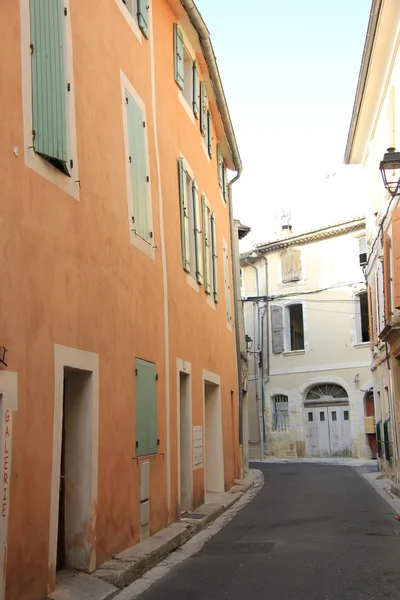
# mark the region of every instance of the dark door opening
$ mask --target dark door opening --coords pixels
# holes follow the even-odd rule
[[[56,570],[58,571],[64,569],[66,565],[65,522],[65,377],[64,375],[63,384],[63,399],[62,422],[61,447],[60,472],[59,504],[58,528],[57,547],[57,561]]]

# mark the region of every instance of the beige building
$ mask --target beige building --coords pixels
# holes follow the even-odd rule
[[[365,276],[369,286],[371,343],[370,366],[373,383],[380,467],[399,481],[399,447],[400,351],[400,273],[398,267],[400,256],[400,211],[398,183],[399,179],[400,155],[394,151],[399,138],[397,118],[400,113],[400,56],[399,52],[400,32],[400,3],[396,0],[373,0],[359,76],[345,154],[345,163],[362,165],[365,187],[359,192],[365,196],[365,212],[367,220],[367,258],[365,268]],[[397,158],[397,165],[391,162],[386,173],[387,183],[386,187],[379,171],[387,149],[391,149],[390,158]]]
[[[375,454],[369,353],[368,312],[367,294],[361,266],[365,261],[365,218],[359,218],[302,234],[293,233],[289,224],[285,225],[277,238],[257,246],[241,256],[242,274],[242,290],[249,361],[249,411],[250,457],[257,458],[270,455],[279,457],[336,456],[370,457]]]

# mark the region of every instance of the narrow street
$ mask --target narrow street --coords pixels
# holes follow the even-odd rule
[[[400,544],[400,526],[394,518],[393,510],[355,469],[350,467],[313,464],[266,464],[259,466],[265,474],[265,483],[258,495],[197,553],[174,568],[140,596],[140,600],[220,600],[224,598],[238,599],[299,600],[304,598],[316,600],[374,600],[378,598],[398,599],[400,586],[399,556]]]

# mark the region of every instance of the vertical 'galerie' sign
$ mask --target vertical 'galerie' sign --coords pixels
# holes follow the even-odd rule
[[[10,411],[8,408],[5,412],[5,418],[4,429],[5,433],[4,438],[4,447],[3,470],[3,483],[2,506],[1,513],[3,518],[7,516],[8,506],[9,475],[9,453],[10,433],[9,429],[10,415]]]

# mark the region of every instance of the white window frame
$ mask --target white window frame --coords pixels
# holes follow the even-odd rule
[[[232,281],[230,265],[230,261],[229,246],[226,241],[224,237],[222,237],[223,257],[224,262],[225,260],[225,252],[227,257],[227,273],[229,290],[225,281],[225,264],[223,272],[224,274],[224,283],[225,303],[226,301],[226,295],[229,294],[229,311],[230,309],[229,320],[226,314],[226,321],[229,331],[232,331],[233,309],[233,298]]]
[[[178,96],[182,105],[193,124],[198,123],[193,111],[193,64],[196,59],[196,54],[193,47],[187,37],[182,26],[178,22],[178,27],[182,35],[183,40],[184,56],[183,60],[184,66],[184,89],[182,90],[178,86]],[[189,86],[189,101],[187,98],[187,92],[185,95],[185,88],[188,80]],[[188,57],[190,62],[189,73],[187,73],[187,64],[186,57]],[[200,84],[200,71],[198,75],[199,86]],[[199,104],[199,97],[198,99],[198,106]],[[197,64],[197,69],[199,68]]]
[[[29,0],[20,0],[21,43],[22,83],[23,127],[24,158],[26,166],[34,171],[76,200],[80,200],[79,166],[78,162],[76,124],[72,41],[70,9],[70,0],[65,0],[65,7],[67,11],[65,18],[66,74],[66,78],[70,85],[70,90],[67,95],[68,135],[70,158],[73,162],[70,177],[65,174],[34,152],[32,134],[32,87],[30,38],[30,15]]]
[[[362,332],[361,311],[360,296],[365,293],[368,303],[368,292],[365,288],[365,290],[361,290],[355,294],[354,293],[353,299],[355,304],[355,308],[354,315],[355,313],[356,336],[356,342],[354,345],[358,347],[365,347],[370,345],[370,340],[366,341],[362,341]]]
[[[130,189],[131,185],[130,175],[128,167],[129,147],[129,142],[127,124],[126,109],[125,90],[127,90],[142,111],[145,122],[147,122],[145,104],[127,77],[122,70],[120,70],[121,88],[121,101],[123,125],[125,154],[126,189],[127,194],[129,233],[130,240],[133,245],[151,259],[155,261],[155,248],[152,203],[151,180],[149,181],[147,189],[147,203],[150,231],[153,231],[153,236],[151,244],[144,240],[133,231],[133,215]],[[148,128],[145,128],[144,132],[145,142],[146,164],[146,169],[148,173],[150,172],[149,153],[147,132]]]
[[[195,179],[193,170],[184,156],[181,153],[180,156],[184,159],[184,163],[186,176],[186,189],[187,197],[188,217],[189,237],[189,241],[188,245],[189,249],[189,265],[190,269],[189,273],[186,273],[186,280],[191,287],[197,291],[199,291],[199,285],[196,279],[196,263],[195,238],[194,221],[192,183]]]
[[[357,236],[358,248],[358,258],[359,266],[362,267],[366,265],[368,257],[368,253],[367,238],[366,233],[362,233],[364,234]],[[362,254],[365,254],[361,252],[360,253],[361,240],[364,240],[365,248],[365,253],[366,257],[365,262],[361,263],[360,258]]]
[[[376,305],[377,315],[376,315],[378,327],[378,337],[380,332],[384,329],[385,325],[384,296],[384,282],[383,263],[383,259],[378,259],[377,264],[377,268],[375,276],[376,286]],[[382,345],[384,342],[378,338],[379,340],[378,344]]]
[[[142,44],[142,37],[144,37],[139,27],[136,15],[132,15],[128,8],[122,0],[115,0],[116,3],[124,17],[129,26],[140,44]],[[132,2],[136,4],[137,0],[130,0]],[[151,11],[151,4],[148,10]],[[151,0],[147,0],[149,4]]]
[[[300,354],[304,354],[306,350],[306,335],[305,310],[304,302],[297,300],[293,300],[292,302],[288,303],[283,306],[283,319],[284,341],[284,354],[287,355]],[[290,308],[295,305],[300,305],[302,308],[303,330],[304,348],[295,350],[291,349],[290,328]]]

